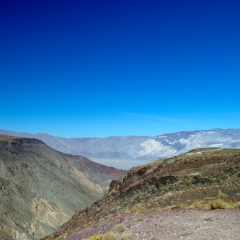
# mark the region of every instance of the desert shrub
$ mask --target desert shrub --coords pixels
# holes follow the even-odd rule
[[[117,233],[121,233],[124,232],[125,228],[123,224],[118,224],[114,227],[114,231]]]
[[[208,203],[209,209],[212,210],[219,209],[223,209],[232,208],[232,206],[228,203],[224,201],[221,199],[216,199],[218,200],[214,200]]]
[[[236,193],[235,197],[236,196],[240,196],[240,193]]]
[[[238,202],[236,202],[234,206],[235,208],[239,208],[240,210],[240,201]]]
[[[131,210],[128,208],[127,207],[124,211],[124,213],[131,213]]]
[[[228,195],[224,194],[221,190],[218,190],[218,194],[217,197],[222,198],[226,197]]]
[[[216,182],[217,180],[217,183],[219,183],[223,181],[219,178],[217,178]]]
[[[121,240],[130,240],[131,238],[131,234],[129,233],[125,233],[121,236]]]
[[[144,212],[146,212],[150,210],[150,209],[146,207],[147,206],[141,203],[137,203],[139,204],[136,204],[133,208],[134,213],[136,211],[137,214]]]
[[[195,200],[192,205],[194,207],[192,208],[204,209],[204,202],[201,200]]]
[[[103,235],[101,234],[97,235],[95,235],[90,237],[88,240],[100,240],[101,239]]]
[[[113,233],[111,232],[107,232],[107,233],[103,235],[102,240],[116,240],[117,239]]]
[[[186,180],[186,185],[189,186],[193,183],[189,180],[187,182]]]
[[[188,209],[190,207],[184,203],[179,203],[178,206],[179,207],[183,209]]]
[[[91,237],[87,239],[89,240],[98,240],[102,239],[103,234],[102,236],[102,234],[98,234],[98,235],[91,236]]]

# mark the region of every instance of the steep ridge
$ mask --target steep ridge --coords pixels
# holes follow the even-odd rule
[[[109,191],[105,193],[104,197],[90,206],[74,215],[68,222],[62,225],[59,231],[45,238],[46,240],[57,239],[63,239],[72,234],[78,232],[76,236],[80,236],[81,230],[85,227],[92,224],[93,228],[96,224],[105,219],[111,219],[118,215],[120,219],[128,213],[154,212],[161,210],[180,208],[193,209],[202,209],[229,208],[240,207],[240,150],[236,149],[230,149],[207,148],[193,150],[181,155],[163,160],[159,160],[137,167],[131,169],[119,179],[112,181]],[[108,231],[103,229],[101,233]],[[75,239],[70,237],[69,239]]]
[[[91,158],[116,159],[135,159],[150,160],[174,156],[187,152],[192,149],[206,147],[233,148],[240,148],[240,129],[213,129],[211,130],[181,131],[181,132],[162,134],[154,136],[115,136],[104,138],[65,138],[52,136],[44,133],[33,134],[25,133],[16,133],[16,132],[0,130],[2,134],[19,136],[36,138],[41,140],[53,148],[62,152],[80,155]]]
[[[108,170],[108,167],[95,163],[85,158],[61,153],[49,147],[41,141],[36,139],[12,137],[0,135],[0,239],[4,240],[17,239],[21,240],[34,239],[38,239],[54,231],[65,222],[79,209],[83,209],[95,201],[101,198],[108,183],[122,172],[115,169]],[[106,168],[105,170],[107,174],[101,174],[102,168]],[[84,171],[88,173],[88,177],[93,181],[91,181],[85,176]],[[92,176],[97,172],[99,173],[97,178]],[[114,176],[107,175],[109,170]],[[94,184],[97,180],[102,186],[98,184]],[[71,162],[74,162],[75,168]]]

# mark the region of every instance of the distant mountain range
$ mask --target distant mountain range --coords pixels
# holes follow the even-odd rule
[[[91,158],[131,159],[138,159],[151,160],[168,157],[184,153],[192,149],[206,147],[231,148],[240,148],[240,129],[214,129],[212,130],[207,130],[185,131],[174,133],[163,134],[154,136],[115,136],[104,138],[66,138],[53,136],[43,133],[32,134],[28,133],[0,130],[1,134],[31,138],[35,138],[41,140],[51,147],[59,151],[71,154],[79,155]]]

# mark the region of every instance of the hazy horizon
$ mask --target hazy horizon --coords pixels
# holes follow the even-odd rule
[[[13,132],[19,133],[23,133],[35,135],[40,134],[45,134],[56,137],[64,138],[68,139],[75,138],[103,138],[120,137],[129,137],[133,136],[142,137],[154,137],[159,135],[172,134],[180,132],[184,132],[199,131],[209,131],[219,129],[223,130],[234,129],[232,130],[236,129],[236,130],[240,129],[240,128],[215,128],[211,129],[203,129],[185,130],[173,132],[167,132],[157,133],[153,135],[115,135],[102,137],[88,136],[84,136],[78,137],[80,136],[70,137],[66,137],[59,135],[53,135],[47,132],[31,132],[19,131],[15,131],[8,129],[0,129],[0,131]]]

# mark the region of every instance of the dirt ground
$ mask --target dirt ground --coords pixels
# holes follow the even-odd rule
[[[110,231],[114,232],[114,226],[121,223],[126,227],[123,233],[114,233],[117,239],[122,239],[161,240],[176,240],[180,239],[213,240],[240,240],[240,210],[235,209],[223,210],[194,210],[174,209],[172,210],[162,211],[150,213],[136,214],[128,214],[114,217],[110,219],[99,222],[99,223],[88,226],[80,231],[73,234],[64,240],[80,240],[84,238],[88,238],[91,236]]]

